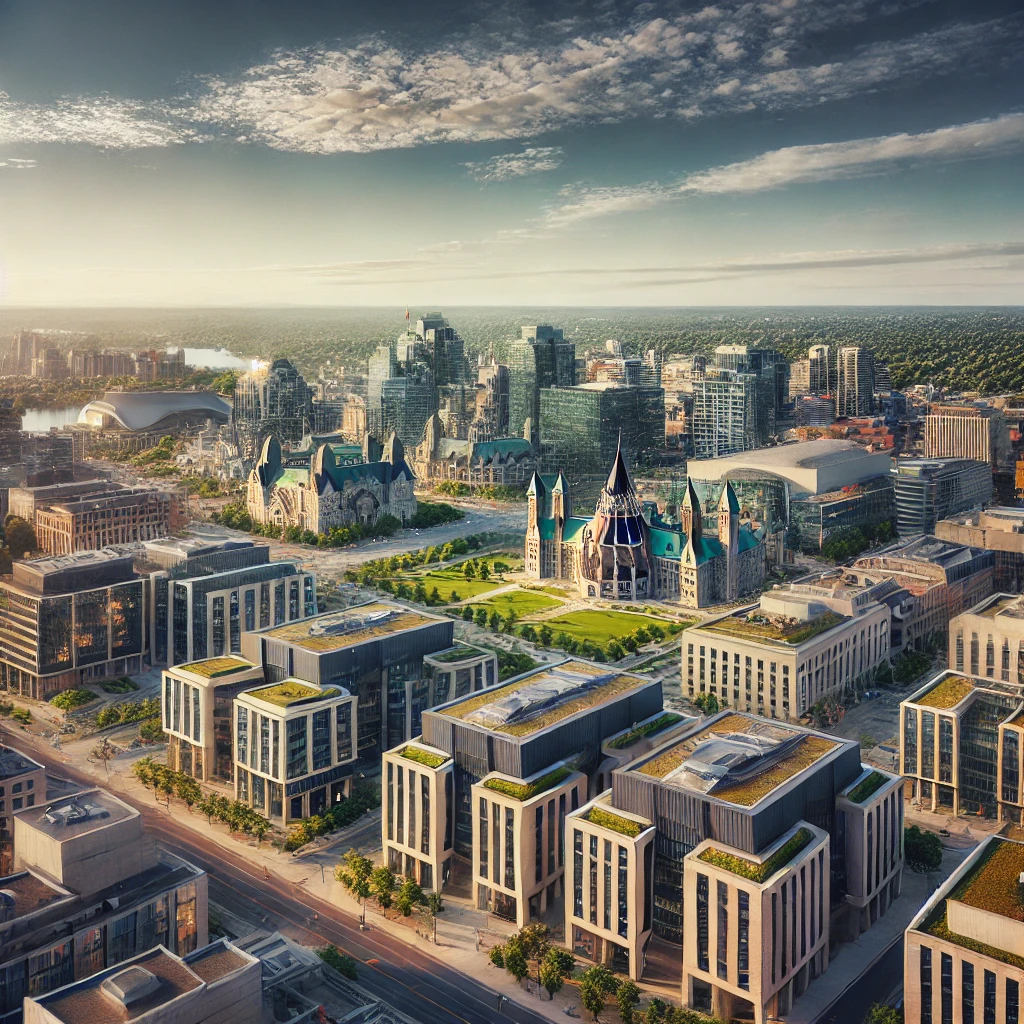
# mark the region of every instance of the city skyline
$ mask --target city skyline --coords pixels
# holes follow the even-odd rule
[[[10,1],[0,7],[0,297],[7,305],[465,305],[1014,304],[1024,300],[1022,208],[1014,171],[1024,139],[1018,55],[1024,21],[1014,4],[858,3],[839,5],[789,0],[754,7],[732,3],[705,7],[554,4],[538,10],[510,4],[353,5],[341,16],[330,5],[262,3],[242,9],[186,3],[77,5]]]

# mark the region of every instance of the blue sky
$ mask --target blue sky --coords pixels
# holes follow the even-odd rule
[[[0,0],[0,300],[11,305],[263,304],[430,305],[529,303],[622,305],[1024,303],[1024,204],[1019,171],[1024,143],[1023,13],[1018,2],[897,0],[781,0],[700,4],[588,2],[334,2],[107,0]]]

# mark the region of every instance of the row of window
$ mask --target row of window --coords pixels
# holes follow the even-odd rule
[[[331,708],[324,708],[305,715],[288,719],[285,724],[285,751],[284,778],[289,781],[352,759],[351,701],[333,707],[333,732]],[[282,722],[239,704],[236,708],[236,758],[239,763],[275,779],[282,778],[280,755]],[[337,752],[332,754],[332,743]]]
[[[387,763],[386,819],[388,840],[406,846],[427,856],[431,853],[430,825],[431,813],[430,776],[425,772],[418,772],[412,768],[394,764],[390,759]],[[417,833],[417,819],[420,827]]]
[[[1009,682],[1012,674],[1014,682],[1024,683],[1024,642],[1016,640],[1012,647],[1009,637],[1002,637],[999,649],[998,669],[997,670],[996,642],[999,638],[989,634],[985,637],[985,654],[984,667],[980,662],[980,639],[978,633],[972,631],[969,646],[969,672],[973,675],[994,678]],[[958,671],[965,671],[965,637],[961,630],[955,637],[955,666]]]
[[[997,1024],[998,983],[997,974],[988,970],[977,970],[975,964],[966,960],[960,960],[958,993],[954,982],[955,976],[953,956],[945,952],[939,952],[940,992],[938,1024]],[[919,962],[920,1024],[935,1024],[933,981],[933,949],[921,945]],[[1001,1024],[1020,1024],[1020,988],[1017,980],[1006,978]],[[977,991],[977,974],[981,975],[981,992]]]
[[[624,938],[628,936],[629,924],[629,877],[627,848],[595,835],[585,835],[579,829],[573,829],[573,914],[577,919],[614,932]],[[584,887],[584,841],[586,837],[587,883]],[[584,898],[586,894],[587,915],[584,912]]]

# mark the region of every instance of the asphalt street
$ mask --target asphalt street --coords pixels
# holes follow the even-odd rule
[[[165,848],[208,871],[211,899],[238,916],[271,930],[289,925],[289,933],[311,947],[332,943],[361,962],[358,980],[369,992],[422,1024],[471,1024],[502,1019],[528,1024],[549,1024],[548,1019],[507,1000],[498,1009],[498,995],[481,983],[458,972],[436,958],[375,927],[361,933],[357,919],[297,887],[273,876],[265,877],[259,867],[202,836],[176,826],[164,808],[118,794],[140,811],[146,831]],[[26,743],[24,734],[7,734],[7,739],[21,746],[32,746],[32,755],[52,774],[89,788],[97,781],[60,760],[56,752],[47,746]]]

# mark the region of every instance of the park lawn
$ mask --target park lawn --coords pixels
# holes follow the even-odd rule
[[[422,576],[406,576],[401,579],[413,588],[418,581],[422,581],[428,593],[436,586],[443,602],[450,602],[452,591],[457,592],[460,600],[466,600],[489,592],[507,584],[494,576],[484,582],[478,578],[467,579],[461,571],[443,569],[430,572]]]
[[[510,610],[514,611],[517,617],[521,619],[532,614],[559,606],[561,602],[538,592],[519,590],[494,595],[479,604],[474,604],[474,608],[483,607],[489,612],[495,610],[506,618]]]
[[[547,625],[556,637],[561,631],[580,641],[589,640],[599,645],[603,645],[614,639],[617,640],[633,632],[641,626],[658,625],[666,634],[670,623],[665,620],[641,614],[633,614],[616,611],[594,610],[573,611],[561,616],[545,620],[541,625]]]

